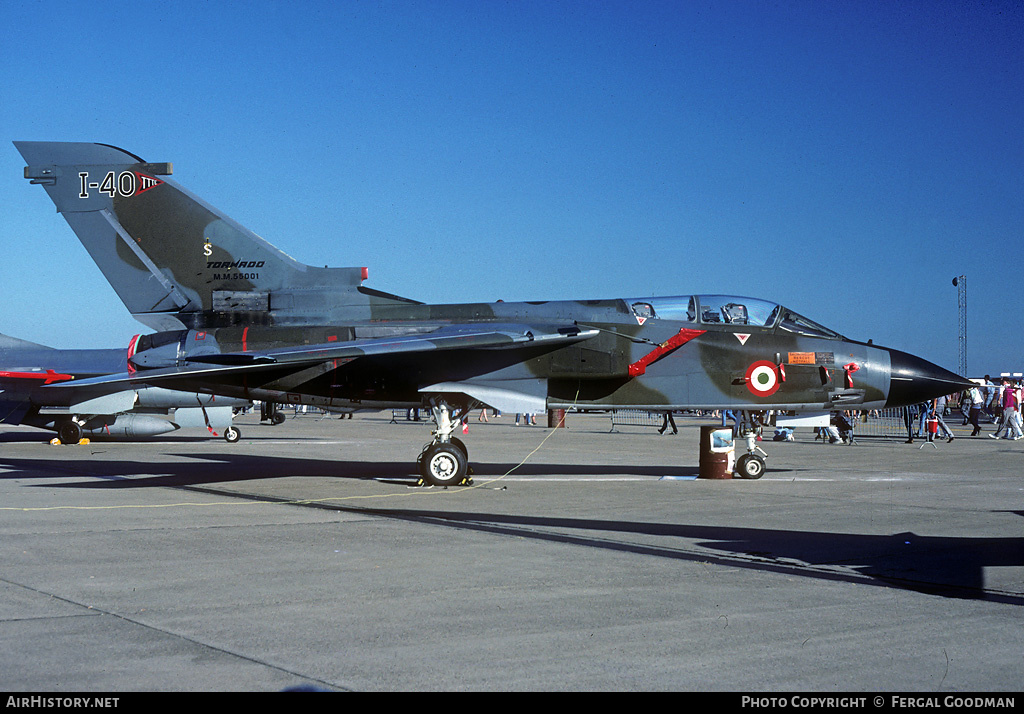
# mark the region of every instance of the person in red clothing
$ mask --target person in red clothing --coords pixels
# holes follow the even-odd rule
[[[1003,379],[1002,402],[1003,413],[1002,420],[995,433],[990,435],[991,438],[998,438],[1001,431],[1006,428],[1007,434],[1005,438],[1015,440],[1024,437],[1024,433],[1021,428],[1016,389],[1012,388],[1008,379]]]

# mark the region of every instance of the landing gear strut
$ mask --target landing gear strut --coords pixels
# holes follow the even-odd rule
[[[463,414],[468,413],[468,409],[464,410],[453,419],[450,406],[444,401],[431,401],[431,412],[436,426],[432,442],[425,447],[417,460],[421,481],[434,486],[471,485],[473,480],[469,476],[468,451],[462,441],[452,435],[460,422]]]
[[[768,454],[756,444],[758,433],[758,426],[755,421],[756,417],[752,414],[746,415],[740,426],[740,438],[745,440],[747,452],[736,459],[735,473],[744,479],[760,479],[766,469],[766,463],[765,458]]]

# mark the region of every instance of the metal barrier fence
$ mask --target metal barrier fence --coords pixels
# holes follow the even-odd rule
[[[654,412],[642,410],[612,410],[610,414],[611,420],[611,432],[616,432],[616,426],[648,426],[661,427],[664,421],[664,412]]]
[[[418,408],[416,409],[391,409],[391,419],[389,423],[397,423],[400,421],[412,421],[416,422],[423,421],[430,421],[432,418],[430,409],[426,408]]]
[[[854,437],[864,437],[905,440],[918,425],[918,414],[915,406],[867,411],[849,411],[847,418],[852,422]],[[621,409],[610,411],[611,432],[615,432],[617,426],[661,427],[664,422],[664,412],[654,411]]]
[[[891,439],[907,439],[912,430],[917,428],[917,412],[915,407],[904,407],[887,409],[866,411],[850,411],[850,417],[855,437],[869,437]]]
[[[823,427],[814,427],[814,431],[820,436],[827,430],[830,438],[840,437],[854,443],[856,439],[862,437],[905,440],[919,428],[917,406],[907,407],[873,410],[845,410],[834,413],[828,430]]]

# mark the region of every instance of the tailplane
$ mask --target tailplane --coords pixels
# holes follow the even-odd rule
[[[308,321],[337,307],[367,305],[373,292],[358,290],[366,275],[366,268],[316,268],[298,262],[168,178],[172,171],[171,163],[149,163],[124,150],[104,144],[57,142],[14,142],[27,164],[24,176],[34,184],[41,184],[131,313],[144,324],[158,330],[228,326],[239,322],[273,324]]]
[[[47,350],[52,348],[25,340],[0,333],[0,354],[5,354],[9,352],[14,352],[26,350]]]

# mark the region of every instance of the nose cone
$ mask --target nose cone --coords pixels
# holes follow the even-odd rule
[[[890,388],[885,407],[900,407],[918,403],[971,388],[974,383],[954,373],[913,355],[899,351],[890,349]]]

